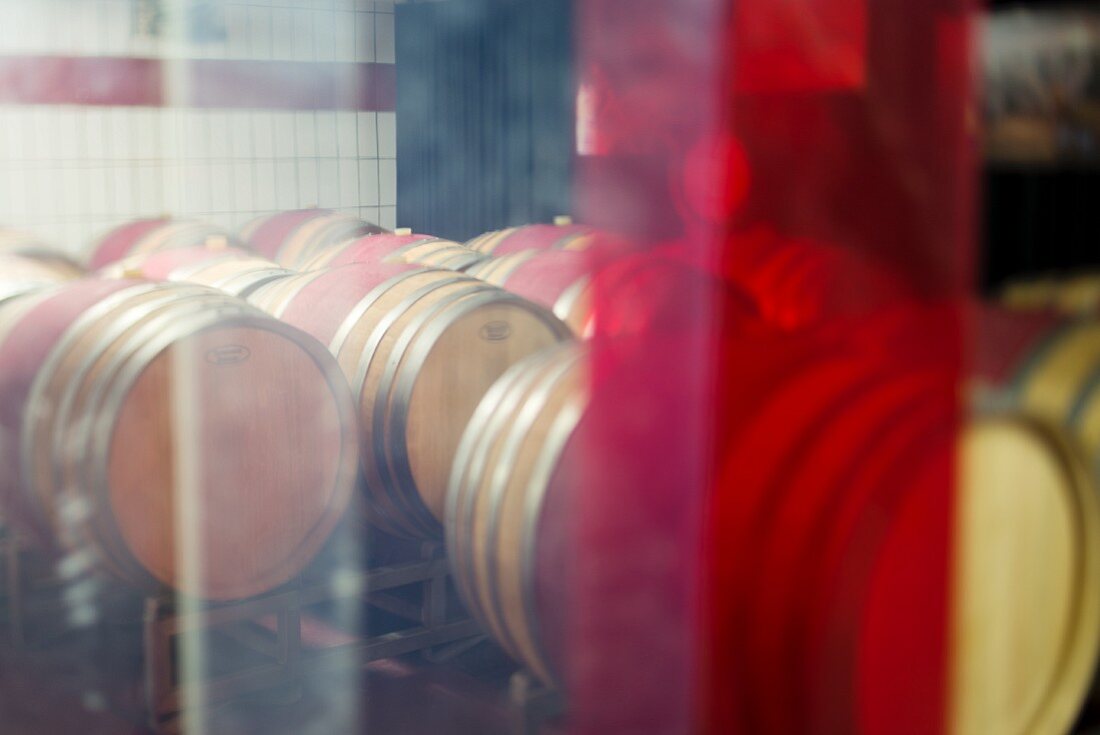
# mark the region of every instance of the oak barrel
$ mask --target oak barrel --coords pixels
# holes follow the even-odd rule
[[[731,301],[727,312],[750,313],[751,303],[734,288],[722,283],[701,269],[657,253],[616,253],[596,245],[584,252],[561,250],[526,250],[488,259],[467,269],[466,273],[548,307],[580,336],[589,338],[598,330],[604,336],[619,336],[660,331],[675,332],[693,328],[699,322],[698,303]]]
[[[1063,426],[1073,435],[1088,459],[1092,470],[1100,474],[1100,320],[1084,317],[1067,317],[1055,312],[1015,312],[993,308],[979,310],[977,323],[979,346],[976,368],[979,388],[990,400],[1013,406],[1027,413]]]
[[[1095,315],[1100,307],[1100,274],[1092,273],[1075,273],[1071,274],[1054,274],[1011,282],[1001,289],[1001,302],[1009,308],[1024,310],[1050,309],[1069,315]]]
[[[439,537],[447,482],[459,437],[482,395],[507,368],[527,355],[567,338],[570,330],[545,309],[499,289],[451,271],[418,268],[407,264],[367,263],[315,271],[271,283],[254,292],[249,301],[329,345],[356,394],[360,419],[361,455],[369,519],[389,533],[414,538]]]
[[[354,412],[346,383],[330,355],[312,338],[227,295],[205,287],[118,280],[86,280],[22,298],[33,300],[0,341],[0,426],[13,441],[3,444],[4,464],[12,470],[0,478],[0,494],[7,517],[43,545],[78,555],[88,564],[146,592],[169,587],[207,599],[237,599],[268,591],[295,576],[321,547],[348,503],[355,481],[357,448]]]
[[[14,254],[35,260],[54,271],[59,278],[77,278],[83,273],[83,269],[73,258],[51,246],[32,234],[16,230],[0,229],[0,254]]]
[[[279,213],[259,218],[247,224],[241,231],[241,236],[254,250],[288,268],[299,270],[319,252],[328,246],[365,235],[383,233],[384,229],[352,215],[325,209],[305,209]]]
[[[569,223],[563,224],[533,224],[502,229],[485,233],[469,240],[465,243],[466,247],[485,254],[504,255],[528,249],[543,250],[557,249],[572,250],[584,250],[591,246],[601,237],[598,231],[591,227]]]
[[[458,243],[432,236],[415,234],[381,233],[333,244],[321,250],[300,268],[305,271],[363,262],[383,261],[388,262],[399,262],[458,271],[463,271],[471,266],[484,260],[486,256],[474,252]]]
[[[213,248],[231,246],[238,242],[235,236],[214,224],[193,220],[178,220],[167,218],[156,218],[135,221],[116,228],[102,236],[92,245],[88,262],[90,268],[96,270],[129,256],[146,254],[152,252],[204,245]]]
[[[127,257],[100,270],[99,274],[105,277],[118,278],[132,277],[137,274],[151,280],[195,283],[216,288],[230,294],[243,297],[265,283],[293,273],[249,250],[235,247],[213,247],[199,245],[190,247],[151,252]]]
[[[59,268],[51,261],[14,253],[0,252],[0,301],[28,292],[66,281],[77,277],[67,268],[63,267]]]
[[[1100,571],[1100,518],[1095,487],[1073,446],[1056,430],[1040,422],[1015,417],[981,421],[970,427],[961,439],[956,531],[954,542],[955,573],[948,731],[958,734],[1067,732],[1077,717],[1095,667],[1100,636],[1100,587],[1095,582]]]
[[[546,512],[547,506],[561,507],[569,476],[570,449],[573,432],[587,406],[588,382],[586,355],[578,345],[568,343],[529,357],[506,372],[483,398],[464,433],[456,455],[447,496],[446,539],[458,589],[469,610],[506,650],[548,683],[560,682],[560,637],[549,632],[558,620],[551,611],[562,602],[546,592],[560,583],[564,570],[547,552],[548,540],[545,515],[561,517],[561,510]]]
[[[1100,564],[1100,517],[1092,485],[1069,441],[1051,424],[1018,414],[958,415],[954,373],[945,367],[912,368],[883,357],[853,356],[811,364],[753,403],[732,433],[719,493],[706,506],[710,537],[722,540],[708,579],[715,612],[710,642],[717,680],[746,682],[739,692],[715,691],[713,705],[722,726],[739,719],[753,732],[895,732],[900,720],[922,731],[942,728],[947,710],[952,732],[1057,732],[1069,727],[1086,691],[1100,632],[1100,595],[1079,576]]]
[[[548,307],[578,334],[585,335],[592,331],[592,276],[593,264],[587,254],[581,252],[560,250],[543,251],[535,250],[523,250],[480,262],[467,269],[467,273]]]

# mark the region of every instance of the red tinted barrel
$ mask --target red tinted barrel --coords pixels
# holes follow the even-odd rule
[[[466,247],[487,254],[504,255],[528,249],[541,250],[559,249],[568,250],[584,250],[594,244],[600,237],[598,231],[591,227],[571,224],[556,225],[535,224],[509,228],[485,233],[466,242]]]
[[[241,235],[257,252],[287,268],[300,269],[323,249],[340,242],[366,235],[386,232],[383,228],[348,214],[322,209],[308,209],[280,213],[257,219],[245,226]]]
[[[275,263],[248,250],[232,247],[210,247],[201,245],[130,256],[101,270],[100,274],[106,277],[121,278],[138,276],[152,280],[194,283],[212,287],[237,296],[244,296],[266,282],[292,274]]]
[[[377,234],[333,244],[321,250],[300,269],[307,270],[366,262],[380,261],[411,264],[462,271],[486,258],[455,242],[426,235],[408,234]]]
[[[190,220],[176,220],[161,218],[133,222],[115,229],[103,236],[93,244],[89,260],[89,267],[96,270],[127,257],[165,250],[198,246],[227,247],[237,242],[233,235],[212,224]]]
[[[694,328],[703,318],[695,305],[705,300],[704,295],[710,294],[714,303],[730,299],[732,312],[747,315],[752,314],[752,305],[743,294],[698,268],[655,253],[620,254],[612,257],[590,250],[586,252],[527,250],[489,259],[467,269],[467,273],[550,308],[580,336],[591,336],[597,329],[603,336],[619,336],[657,331],[671,332]]]
[[[238,234],[252,249],[267,257],[274,259],[285,241],[298,226],[313,219],[335,214],[335,210],[316,208],[306,208],[257,217],[243,226]]]
[[[590,257],[583,252],[525,250],[478,263],[467,270],[469,274],[548,307],[578,334],[588,334],[591,330],[590,320],[592,315],[591,272],[593,266]]]
[[[942,730],[944,713],[954,707],[952,732],[975,732],[974,719],[997,723],[997,731],[1028,732],[1034,722],[1046,722],[1053,732],[1068,726],[1083,696],[1096,649],[1100,595],[1078,594],[1071,571],[1100,564],[1097,544],[1089,538],[1100,519],[1087,477],[1069,445],[1050,427],[1019,416],[997,416],[961,422],[956,416],[954,379],[951,370],[901,365],[887,358],[856,355],[813,363],[748,402],[729,446],[724,480],[707,511],[715,547],[709,584],[715,612],[710,640],[716,732],[739,721],[751,732],[896,732],[897,716],[922,731]],[[996,609],[1004,613],[1002,630],[984,625]],[[1007,565],[1021,573],[1013,580],[998,572]],[[1030,557],[1045,560],[1031,569],[1020,560]],[[1047,558],[1045,548],[1056,538],[1057,551]],[[952,683],[949,695],[937,688],[944,679]]]

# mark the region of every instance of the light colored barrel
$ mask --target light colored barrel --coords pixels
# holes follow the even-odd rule
[[[237,233],[253,250],[268,258],[275,259],[284,242],[297,227],[313,219],[337,214],[334,210],[314,207],[297,210],[293,210],[262,215],[248,222]]]
[[[384,233],[384,229],[352,215],[329,210],[309,209],[281,213],[250,222],[242,231],[242,235],[256,251],[287,268],[299,270],[323,250],[335,244],[366,235]]]
[[[1010,308],[1025,310],[1050,309],[1068,315],[1095,315],[1100,309],[1100,274],[1092,273],[1079,273],[1064,275],[1050,275],[1015,281],[1005,286],[1001,293],[1001,302]]]
[[[16,253],[0,252],[0,302],[13,297],[72,279],[77,276],[65,266],[58,267],[54,262]]]
[[[361,459],[369,517],[377,525],[390,533],[413,538],[439,537],[448,477],[459,438],[480,398],[506,369],[526,356],[569,337],[569,329],[545,309],[496,288],[450,271],[417,268],[404,264],[371,263],[315,271],[268,284],[249,297],[251,302],[328,344],[357,395],[360,420]]]
[[[5,229],[0,229],[0,253],[18,255],[37,261],[57,274],[59,279],[67,279],[76,278],[83,274],[84,270],[74,259],[32,234],[17,230]]]
[[[530,357],[504,374],[482,400],[462,437],[451,476],[447,499],[446,536],[458,590],[470,611],[509,653],[549,683],[558,680],[559,652],[544,645],[547,628],[552,624],[541,601],[545,574],[563,574],[545,559],[542,516],[549,503],[561,503],[563,467],[571,461],[567,449],[572,435],[587,405],[588,381],[586,356],[577,345],[564,345]]]
[[[0,343],[0,423],[15,440],[4,446],[6,466],[13,468],[0,486],[5,508],[23,531],[145,591],[170,587],[208,599],[235,599],[262,593],[291,579],[313,558],[350,500],[356,469],[355,418],[346,384],[331,356],[310,337],[227,295],[203,287],[91,279],[56,289],[24,312]]]
[[[356,263],[380,261],[395,263],[404,263],[462,271],[484,260],[484,256],[455,242],[427,235],[409,234],[391,234],[383,233],[337,243],[322,249],[300,268],[305,271]]]
[[[194,283],[212,287],[230,294],[243,297],[262,284],[293,273],[249,250],[233,247],[199,245],[191,247],[133,255],[99,270],[101,276],[113,278],[125,278],[138,276],[152,280]]]
[[[590,249],[584,252],[561,250],[525,250],[489,259],[468,268],[467,273],[548,307],[581,337],[590,337],[598,329],[605,337],[661,331],[673,333],[691,329],[697,324],[700,316],[695,304],[707,300],[704,295],[711,294],[715,300],[732,291],[703,270],[671,258],[648,252],[614,254]]]
[[[232,246],[239,243],[235,236],[215,225],[195,220],[177,220],[164,218],[135,221],[118,227],[102,236],[92,245],[88,262],[90,268],[97,270],[130,256],[138,256],[159,251],[204,246],[213,249]]]
[[[245,298],[254,291],[268,283],[284,278],[294,273],[264,258],[254,257],[211,260],[191,267],[182,267],[173,271],[169,280],[194,283],[209,286],[241,298]]]
[[[477,263],[467,270],[469,274],[548,307],[580,336],[590,334],[592,330],[592,263],[584,252],[553,250],[547,251],[523,250]]]
[[[480,252],[499,256],[530,249],[541,250],[584,250],[594,244],[600,236],[597,230],[590,227],[567,222],[563,224],[532,224],[488,232],[471,239],[465,243],[466,247]]]
[[[1011,352],[1014,365],[1009,374],[1008,386],[1012,403],[1031,414],[1065,426],[1075,437],[1089,459],[1091,468],[1100,478],[1100,323],[1092,319],[1036,319],[1020,325],[1013,333],[1026,335],[1026,340]],[[1032,328],[1031,321],[1038,323]]]
[[[1081,707],[1095,666],[1100,630],[1100,517],[1095,488],[1072,446],[1053,429],[1042,423],[1017,417],[1002,417],[974,422],[961,437],[954,559],[952,645],[948,730],[959,735],[982,735],[989,732],[1012,733],[1068,732]]]

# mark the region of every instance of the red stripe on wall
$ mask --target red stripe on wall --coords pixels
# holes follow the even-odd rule
[[[143,58],[107,57],[0,56],[0,104],[23,104],[111,106],[171,106],[205,108],[394,111],[396,100],[396,77],[394,64],[203,59],[178,61]],[[178,92],[173,92],[168,78],[178,79]]]

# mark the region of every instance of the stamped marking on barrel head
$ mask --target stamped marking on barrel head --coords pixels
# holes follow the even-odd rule
[[[246,347],[241,345],[232,344],[213,348],[207,351],[206,356],[207,362],[215,365],[224,366],[238,364],[242,363],[248,360],[251,354],[250,350]]]
[[[480,333],[481,337],[488,341],[501,341],[507,339],[511,334],[512,330],[510,324],[505,321],[494,321],[486,324],[481,328]]]

